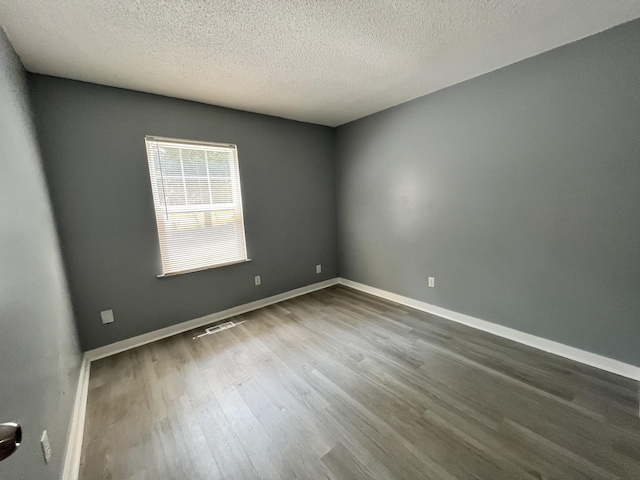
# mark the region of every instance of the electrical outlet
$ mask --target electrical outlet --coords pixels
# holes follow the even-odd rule
[[[257,286],[261,285],[261,277],[262,276],[258,275],[256,276],[255,277],[255,285]]]
[[[112,323],[116,320],[114,320],[113,310],[105,310],[107,311],[102,311],[100,315],[101,315],[102,324],[107,324]]]
[[[428,286],[431,288],[435,288],[435,277],[428,277]]]
[[[320,274],[322,272],[322,268],[321,264],[317,264],[319,265],[316,265],[316,274]]]
[[[45,462],[46,463],[48,464],[51,458],[52,452],[52,451],[50,443],[47,432],[48,431],[44,430],[41,439],[41,444]]]

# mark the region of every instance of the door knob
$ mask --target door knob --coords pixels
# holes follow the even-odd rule
[[[16,451],[22,440],[22,430],[19,424],[11,422],[0,424],[0,461],[1,461],[8,457]]]

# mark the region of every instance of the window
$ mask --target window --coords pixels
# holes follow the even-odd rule
[[[199,142],[147,136],[145,138],[163,268],[163,276],[199,270],[247,261],[237,149],[235,145]]]

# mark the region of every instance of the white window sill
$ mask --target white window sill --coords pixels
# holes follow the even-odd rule
[[[251,259],[243,259],[245,260],[240,260],[206,267],[202,267],[163,274],[158,275],[156,277],[160,279],[179,275],[190,273],[208,270],[214,269],[222,267],[250,262],[253,260]]]

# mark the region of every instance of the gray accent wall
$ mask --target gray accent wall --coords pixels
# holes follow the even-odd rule
[[[0,29],[0,413],[0,422],[17,421],[23,425],[23,443],[16,453],[0,463],[0,478],[8,480],[60,479],[78,379],[81,358],[77,342],[71,305],[50,202],[46,186],[29,106],[24,70],[2,30]],[[40,446],[40,437],[45,428],[50,438],[53,454],[50,464],[45,464]]]
[[[39,136],[59,229],[82,347],[91,349],[337,276],[337,252],[334,147],[334,129],[143,93],[39,75],[29,75]],[[160,279],[155,277],[162,272],[144,138],[151,135],[237,144],[243,195],[247,246],[251,262]],[[100,310],[114,309],[115,323],[101,325]],[[254,286],[254,275],[262,275],[262,286]],[[322,264],[322,275],[315,274],[315,264]]]
[[[636,365],[640,365],[640,21],[635,21],[337,128],[340,273],[342,277]],[[428,275],[437,278],[434,290],[427,287]]]

